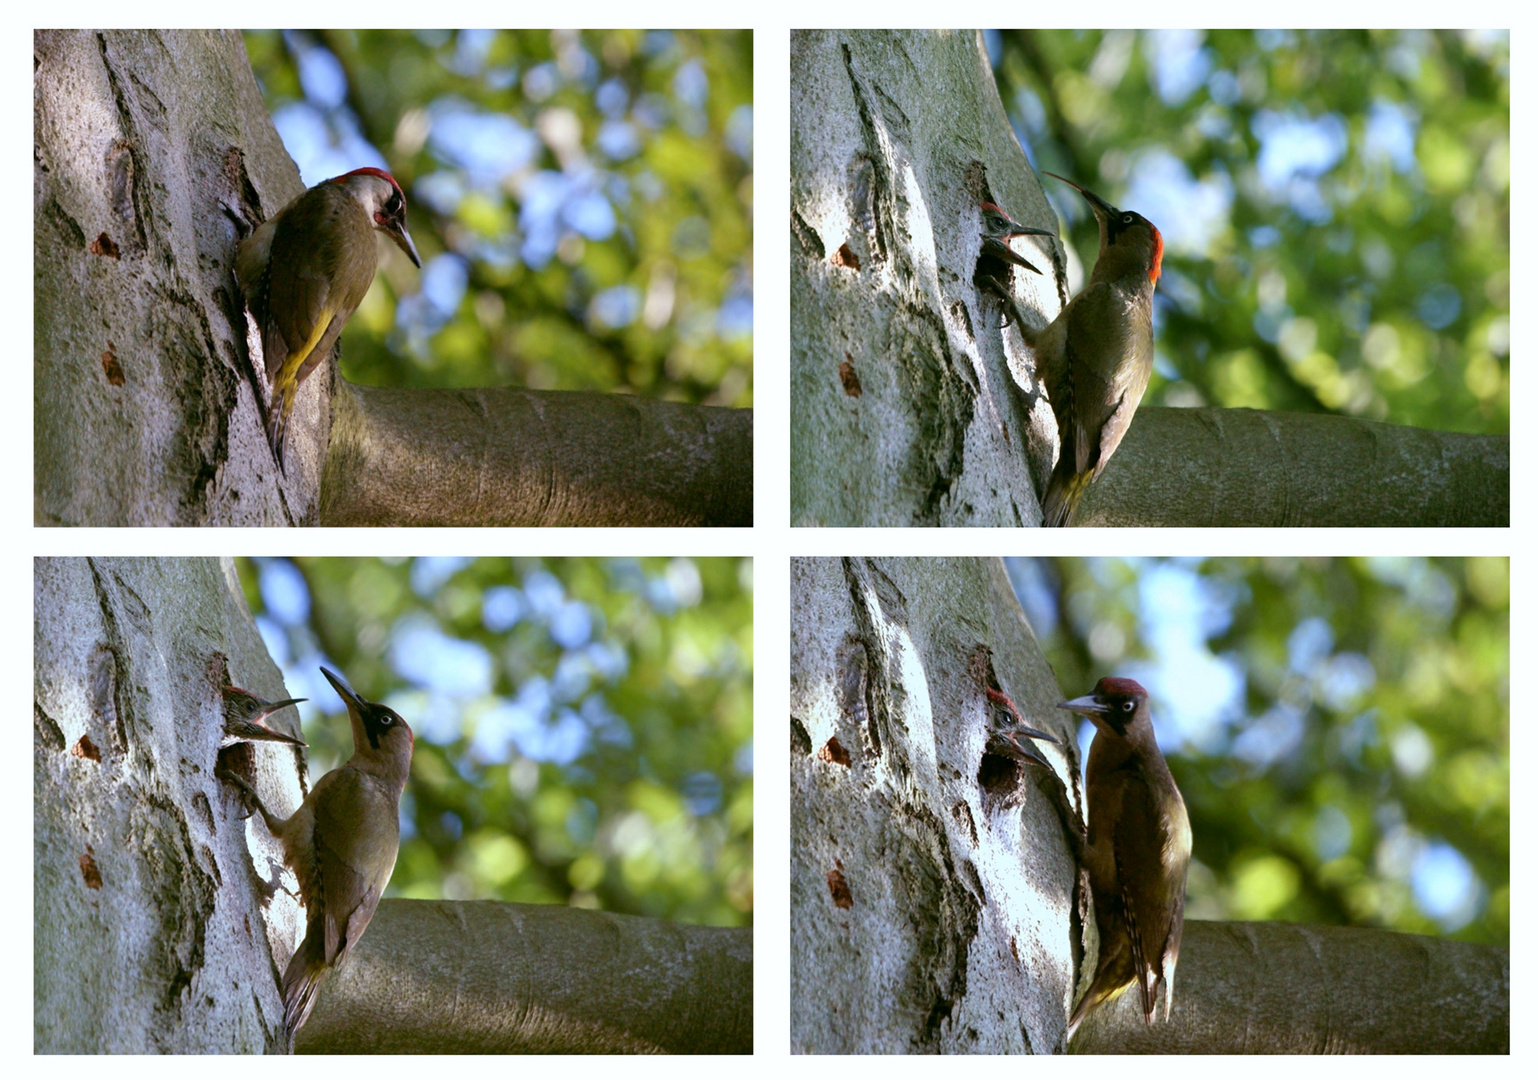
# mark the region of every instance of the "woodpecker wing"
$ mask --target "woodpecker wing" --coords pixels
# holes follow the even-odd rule
[[[346,766],[327,776],[337,778],[315,806],[315,835],[321,903],[327,923],[325,956],[328,963],[335,963],[365,931],[394,867],[399,845],[398,792],[393,792],[377,778]]]
[[[362,207],[344,186],[321,183],[301,197],[279,222],[272,241],[268,292],[272,321],[285,346],[286,355],[266,357],[269,378],[281,385],[290,379],[300,379],[329,355],[344,325],[366,294],[378,260],[372,225]]]
[[[1159,983],[1166,981],[1166,956],[1177,954],[1183,918],[1185,867],[1189,860],[1190,833],[1184,805],[1161,756],[1155,760],[1144,760],[1142,769],[1115,772],[1116,813],[1111,826],[1119,903],[1128,938],[1133,968],[1146,1021],[1152,1022]]]
[[[1075,473],[1093,471],[1096,477],[1120,443],[1140,402],[1151,374],[1153,351],[1150,297],[1137,292],[1129,292],[1114,283],[1092,284],[1072,301],[1066,337],[1067,377],[1070,382],[1072,439],[1063,442],[1073,448]]]

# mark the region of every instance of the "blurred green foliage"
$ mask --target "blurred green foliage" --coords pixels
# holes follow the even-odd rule
[[[389,895],[568,904],[700,924],[750,925],[753,903],[752,660],[752,562],[738,559],[307,559],[239,561],[244,591],[291,694],[313,699],[302,707],[312,782],[352,753],[346,715],[318,675],[321,663],[343,674],[360,695],[389,704],[412,724],[416,738],[411,777],[402,803],[403,837]],[[321,718],[316,706],[337,710]]]
[[[1510,317],[1510,53],[1507,33],[1438,31],[1032,31],[989,35],[1001,95],[1034,166],[1073,178],[1122,208],[1141,211],[1163,230],[1167,247],[1158,291],[1157,365],[1145,402],[1330,412],[1445,430],[1502,434],[1509,429]],[[1077,248],[1092,264],[1097,243],[1093,219],[1075,192],[1045,177],[1042,184],[1072,224]]]
[[[1372,926],[1502,944],[1510,940],[1509,561],[1504,559],[1175,559],[1012,560],[1009,573],[1065,696],[1084,694],[1106,674],[1137,678],[1152,695],[1156,728],[1190,812],[1195,847],[1187,912],[1194,918],[1259,919]]]
[[[425,263],[420,274],[391,249],[371,292],[344,334],[343,373],[370,385],[452,387],[490,386],[617,391],[694,403],[747,407],[752,401],[752,33],[748,31],[375,31],[249,31],[245,38],[253,69],[294,157],[308,144],[327,170],[308,183],[363,165],[386,163],[407,194],[410,231]],[[385,162],[359,158],[371,145]]]

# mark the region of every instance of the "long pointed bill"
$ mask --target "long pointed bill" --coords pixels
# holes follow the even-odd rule
[[[1051,176],[1075,188],[1090,204],[1097,212],[1111,218],[1117,216],[1120,212],[1117,208],[1099,196],[1071,180],[1048,171],[1045,175]]]
[[[1087,695],[1082,697],[1059,703],[1056,707],[1087,716],[1104,716],[1110,713],[1109,706],[1100,701],[1096,695]]]
[[[1051,764],[1033,744],[1029,738],[1041,738],[1056,744],[1060,741],[1051,735],[1026,728],[996,730],[990,734],[988,750],[1031,764],[1051,768]]]
[[[322,666],[321,671],[344,702],[349,707],[349,711],[361,711],[364,707],[364,702],[332,672]]]
[[[308,700],[309,699],[287,699],[279,701],[266,703],[250,718],[254,722],[258,722],[282,709]]]
[[[403,222],[397,227],[392,227],[386,230],[389,236],[419,269],[422,265],[421,260],[407,229]]]
[[[257,740],[276,741],[307,748],[307,744],[301,739],[278,732],[268,727],[259,720],[243,725],[238,734],[239,738],[247,740]]]

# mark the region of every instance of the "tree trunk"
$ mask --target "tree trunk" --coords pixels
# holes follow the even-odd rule
[[[992,200],[1025,225],[1055,229],[1055,219],[1010,127],[979,34],[949,31],[798,31],[791,40],[791,517],[797,526],[1039,525],[1038,491],[1043,491],[1057,454],[1057,426],[1034,371],[1034,359],[1014,329],[1002,329],[1000,302],[972,282],[980,250],[979,203]],[[1509,439],[1422,431],[1349,418],[1210,410],[1157,425],[1144,407],[1101,480],[1086,495],[1080,523],[1131,525],[1503,525],[1509,521]],[[1065,265],[1043,257],[1036,273],[1013,271],[1014,303],[1038,326],[1051,321],[1067,301]],[[1214,416],[1229,417],[1221,446],[1213,438]],[[1239,437],[1258,418],[1263,437]]]
[[[1098,945],[1085,879],[1076,873],[1062,832],[1066,815],[1083,812],[1074,722],[1054,706],[1062,697],[999,563],[979,559],[796,559],[791,575],[791,1043],[795,1052],[1061,1052],[1071,1003],[1087,988]],[[1134,991],[1092,1013],[1072,1043],[1075,1053],[1509,1053],[1509,949],[1370,929],[1186,921],[1171,1021],[1146,1026]],[[1062,737],[1063,746],[1035,743],[1067,785],[989,750],[989,687],[1010,695],[1027,725]]]
[[[791,565],[791,1045],[796,1052],[1061,1052],[1082,943],[1073,863],[1041,771],[986,751],[992,686],[1011,696],[1028,725],[1061,734],[1065,747],[1041,747],[1066,776],[1079,772],[1072,723],[1057,709],[1058,690],[999,563],[975,560],[797,559]]]
[[[408,428],[437,391],[399,391],[366,410],[334,408],[342,382],[333,359],[301,386],[288,428],[285,474],[279,471],[262,431],[268,390],[231,268],[241,235],[303,190],[297,171],[281,145],[255,83],[241,37],[234,31],[37,31],[34,37],[34,385],[35,523],[59,525],[305,525],[321,523],[323,505],[347,505],[352,488],[377,481],[358,469],[380,461],[355,452],[380,427]],[[543,418],[540,446],[470,409],[450,414],[451,426],[411,445],[412,455],[384,446],[392,490],[382,505],[403,508],[411,524],[751,524],[741,498],[698,502],[702,475],[731,491],[751,491],[752,431],[750,411],[710,409],[625,397],[630,424],[606,424],[583,407],[590,395],[527,391],[528,408]],[[469,444],[515,459],[519,476],[548,470],[548,485],[511,485],[518,505],[476,500],[445,480],[464,470],[458,454]],[[353,431],[347,420],[371,422]]]
[[[209,559],[40,559],[35,563],[34,804],[34,1049],[37,1053],[282,1051],[284,1045],[278,979],[303,931],[302,913],[275,840],[214,775],[216,759],[252,777],[268,807],[288,814],[305,796],[300,750],[274,743],[243,743],[221,752],[223,683],[230,680],[272,700],[287,696],[254,624],[232,564]],[[752,931],[674,925],[655,920],[523,905],[385,901],[353,956],[323,984],[315,1014],[297,1042],[305,1051],[750,1052],[752,1037]]]
[[[34,810],[34,1051],[41,1053],[249,1052],[281,1049],[282,1012],[273,960],[285,963],[303,927],[298,903],[279,889],[262,912],[253,865],[276,864],[282,853],[259,826],[240,822],[238,805],[212,776],[223,730],[221,685],[225,678],[271,700],[289,696],[256,630],[232,564],[212,560],[40,559],[35,563]],[[270,742],[236,747],[276,805],[290,808],[302,799],[297,749]]]

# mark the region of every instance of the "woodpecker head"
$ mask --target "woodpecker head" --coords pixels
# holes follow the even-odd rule
[[[984,201],[981,205],[982,223],[982,233],[985,237],[1002,240],[1019,235],[1038,235],[1051,236],[1055,234],[1050,231],[1025,226],[1013,220],[996,204]]]
[[[1134,726],[1140,723],[1152,727],[1146,689],[1132,679],[1106,677],[1099,680],[1092,694],[1061,703],[1057,707],[1088,717],[1100,731],[1106,734],[1126,738]]]
[[[344,186],[352,193],[368,215],[375,229],[388,235],[418,268],[422,265],[406,225],[406,201],[402,190],[391,174],[377,168],[365,167],[332,179],[326,182]]]
[[[1012,249],[1008,242],[1011,237],[1027,235],[1056,236],[1052,232],[1025,226],[1013,220],[996,204],[984,201],[981,205],[982,231],[982,240],[980,261],[989,257],[1020,266],[1039,274],[1040,270]],[[979,271],[991,277],[1003,277],[1008,273],[1006,268],[984,266]]]
[[[228,720],[255,724],[283,708],[303,702],[308,699],[287,699],[269,702],[241,688],[226,685],[222,690],[225,714]]]
[[[1066,178],[1048,172],[1047,174],[1077,189],[1090,205],[1099,225],[1100,248],[1092,279],[1099,281],[1111,280],[1136,271],[1145,272],[1151,287],[1160,277],[1164,246],[1160,231],[1145,218],[1134,212],[1120,210],[1089,190]]]
[[[395,780],[403,786],[407,777],[415,737],[409,726],[398,714],[386,706],[366,700],[357,695],[331,671],[321,667],[322,672],[346,705],[349,713],[354,741],[354,765],[368,772]]]

